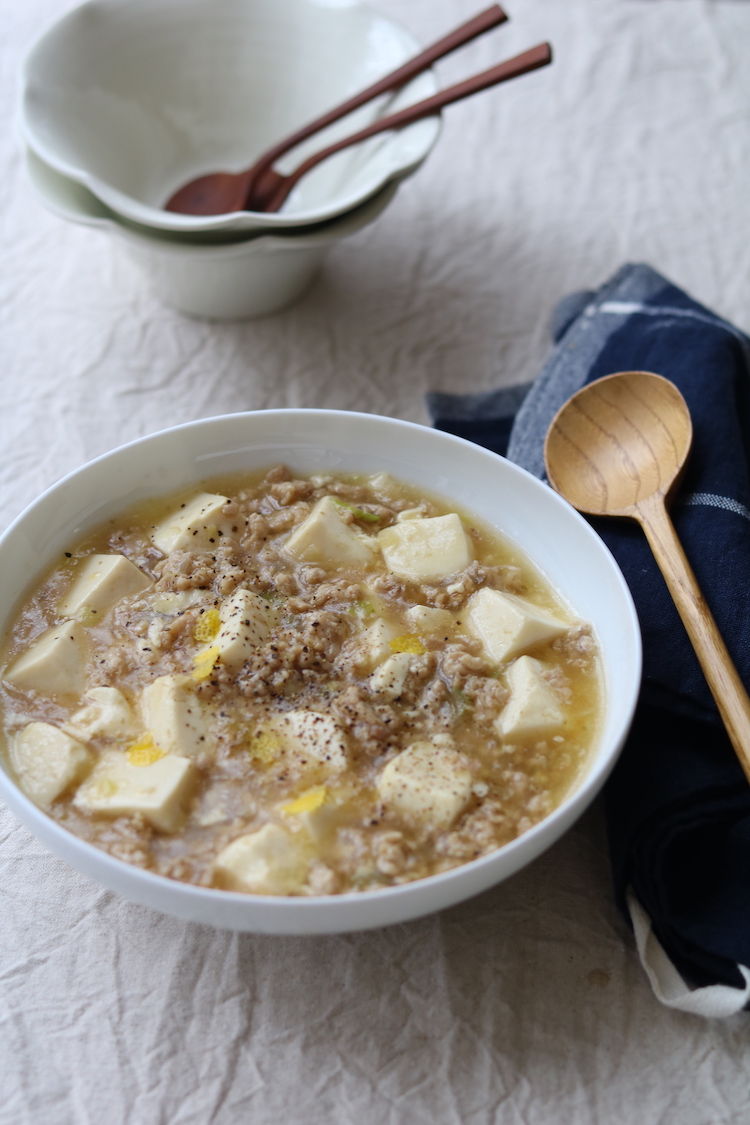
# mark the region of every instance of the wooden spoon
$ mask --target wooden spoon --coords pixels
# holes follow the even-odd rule
[[[251,190],[258,177],[278,159],[305,140],[377,97],[397,89],[428,69],[437,61],[507,20],[507,15],[499,5],[495,4],[477,15],[369,87],[282,140],[261,155],[249,169],[240,173],[215,172],[199,177],[180,188],[166,204],[166,210],[185,214],[206,215],[222,214],[247,209]]]
[[[270,168],[266,169],[255,182],[246,205],[251,210],[272,213],[279,210],[298,181],[314,167],[335,153],[380,133],[397,129],[437,113],[448,105],[468,97],[483,90],[547,65],[552,61],[552,52],[549,43],[543,43],[490,69],[443,90],[388,117],[378,120],[366,128],[332,145],[309,157],[292,173],[283,175]]]
[[[692,426],[687,404],[673,383],[651,372],[632,371],[609,375],[582,388],[558,412],[550,425],[545,444],[545,462],[551,485],[577,509],[590,515],[630,517],[640,522],[688,634],[744,772],[750,781],[750,700],[704,598],[666,510],[666,503],[673,494],[684,470],[692,440]]]

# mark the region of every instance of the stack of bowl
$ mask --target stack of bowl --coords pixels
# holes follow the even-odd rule
[[[279,213],[240,212],[204,217],[165,212],[164,203],[185,182],[212,170],[240,171],[277,141],[395,68],[417,51],[417,44],[403,28],[359,3],[312,0],[90,0],[48,29],[32,48],[24,66],[20,126],[31,182],[44,203],[66,219],[102,228],[121,240],[164,302],[188,314],[219,320],[265,315],[291,303],[306,290],[329,247],[373,221],[392,199],[400,182],[418,169],[438,137],[440,122],[435,116],[340,152],[303,177]],[[428,96],[438,89],[433,72],[425,72],[389,98],[364,107],[293,150],[275,166],[290,172],[309,154],[391,112]]]

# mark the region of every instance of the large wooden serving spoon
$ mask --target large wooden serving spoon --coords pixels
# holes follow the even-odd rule
[[[651,372],[631,371],[609,375],[582,388],[558,411],[549,428],[544,451],[548,478],[553,487],[577,509],[591,515],[628,517],[640,522],[686,629],[743,770],[750,781],[750,700],[700,589],[665,507],[683,474],[692,441],[692,425],[687,405],[679,390],[668,380]]]

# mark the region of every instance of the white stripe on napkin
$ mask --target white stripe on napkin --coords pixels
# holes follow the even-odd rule
[[[668,1007],[709,1018],[726,1018],[741,1012],[750,999],[750,970],[741,965],[737,966],[745,982],[744,988],[735,988],[724,985],[713,985],[700,988],[690,988],[677,971],[652,931],[651,920],[641,906],[631,889],[628,889],[627,903],[633,925],[639,956],[657,998]]]
[[[715,494],[701,493],[692,493],[679,498],[678,504],[688,506],[707,506],[731,512],[750,520],[750,509],[733,499]]]
[[[702,323],[724,329],[741,341],[745,346],[746,340],[744,334],[722,319],[688,309],[683,309],[666,306],[651,306],[636,302],[631,302],[611,300],[605,301],[598,305],[592,304],[585,311],[585,315],[591,316],[600,313],[615,315],[632,315],[636,313],[651,316],[666,316],[696,320]]]

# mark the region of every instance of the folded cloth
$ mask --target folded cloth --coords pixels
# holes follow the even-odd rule
[[[675,969],[697,991],[725,997],[711,1015],[739,1009],[750,993],[750,903],[750,789],[732,749],[691,646],[643,534],[635,522],[592,518],[591,522],[618,560],[636,601],[644,642],[644,678],[634,726],[604,794],[616,900],[626,917],[634,921],[640,952],[658,993],[659,970],[646,962],[644,949],[654,948],[674,979],[660,987],[674,996]],[[473,396],[429,395],[428,403],[436,426],[492,448],[544,479],[543,444],[548,427],[558,408],[583,384],[619,370],[653,370],[679,386],[690,408],[694,427],[693,452],[672,514],[676,529],[744,683],[750,684],[750,339],[645,265],[627,265],[596,293],[577,294],[558,305],[553,330],[557,346],[532,387]],[[705,1009],[678,1000],[674,1006],[700,1011]],[[727,985],[739,1002],[725,1003]]]

